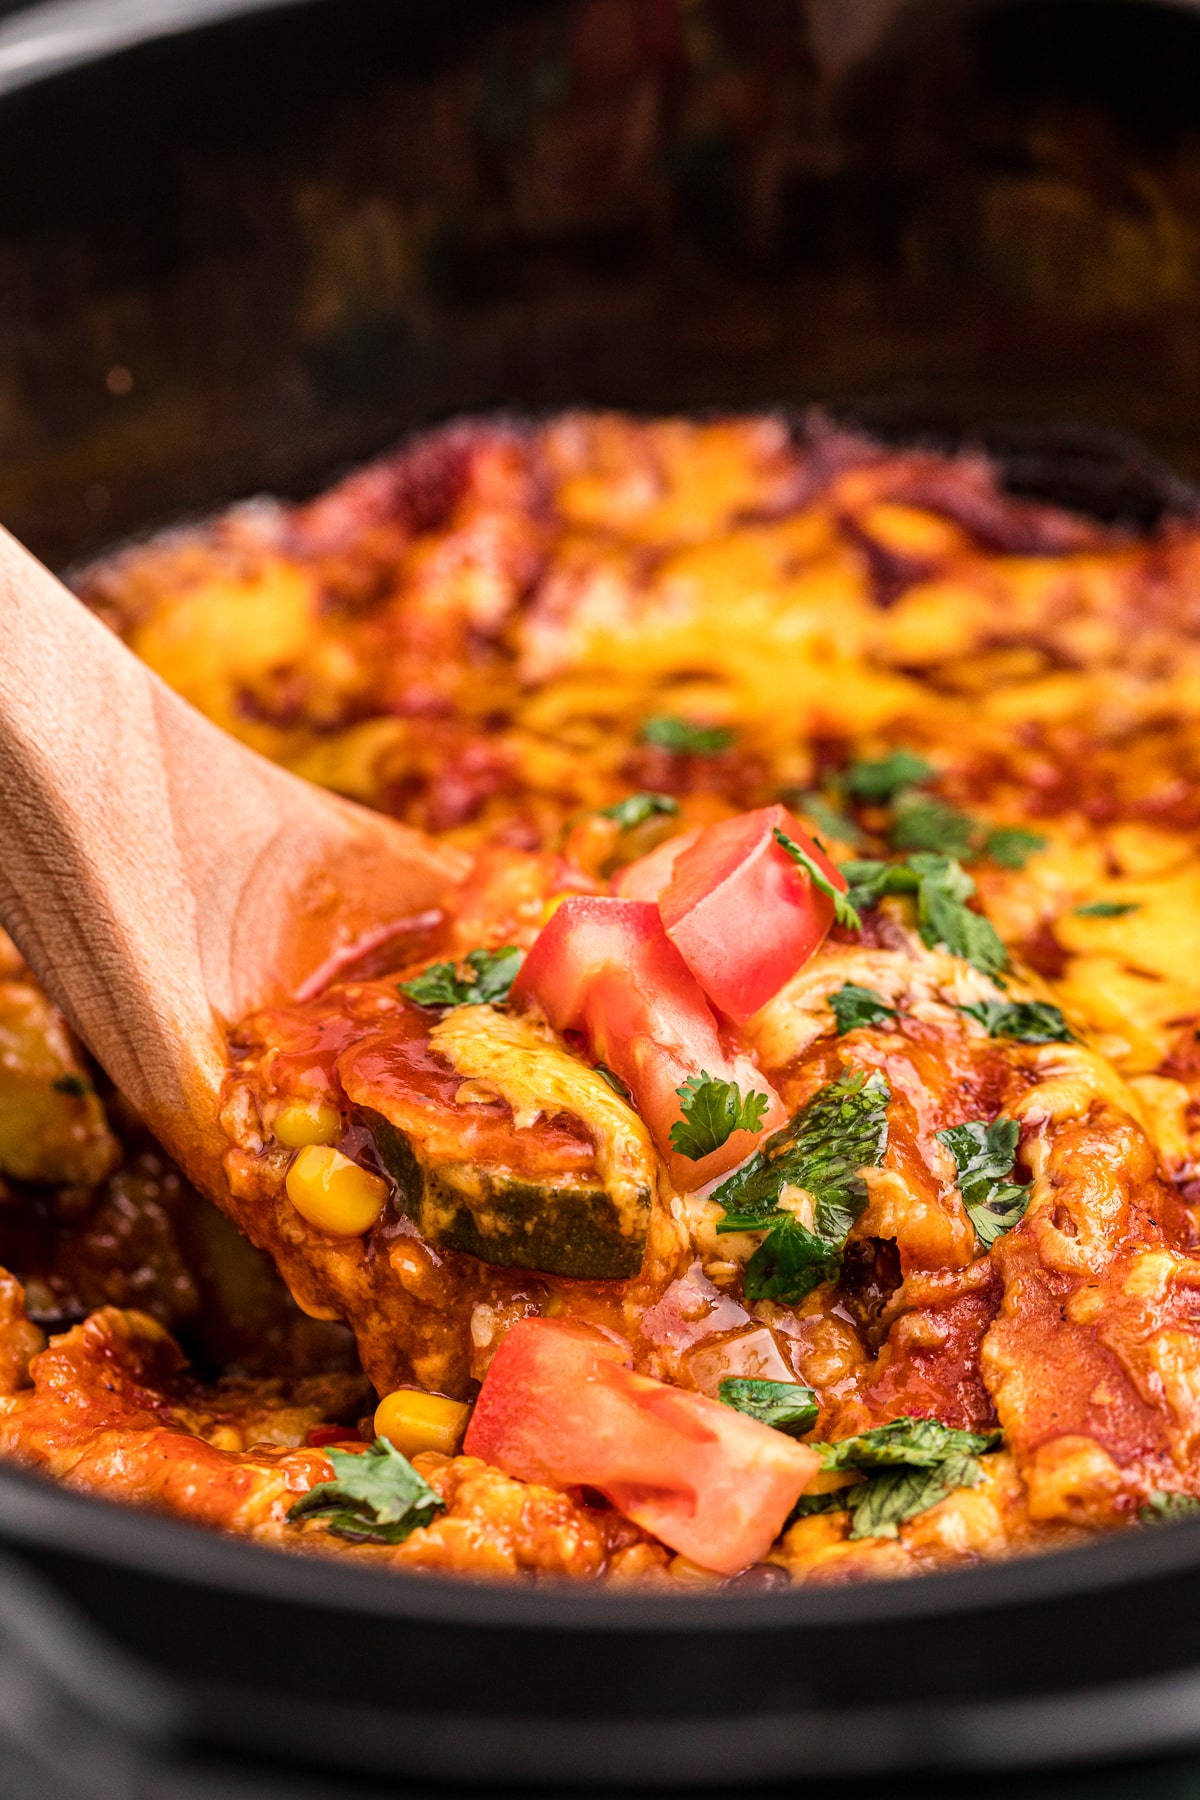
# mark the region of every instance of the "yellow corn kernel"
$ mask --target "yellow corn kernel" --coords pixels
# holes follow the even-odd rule
[[[387,1438],[403,1455],[411,1457],[424,1450],[435,1450],[447,1455],[454,1454],[464,1429],[469,1408],[464,1404],[442,1396],[415,1389],[399,1389],[384,1397],[374,1415],[375,1436]]]
[[[541,914],[541,922],[543,926],[547,924],[561,905],[568,899],[578,897],[568,892],[562,892],[550,896],[544,903]]]
[[[291,1149],[334,1143],[342,1134],[342,1120],[339,1111],[327,1102],[312,1100],[292,1100],[285,1103],[276,1114],[272,1126],[273,1133],[278,1142]]]
[[[290,1202],[308,1222],[333,1235],[356,1236],[363,1234],[377,1221],[387,1199],[388,1187],[383,1179],[362,1168],[334,1148],[321,1145],[309,1145],[300,1149],[288,1169],[285,1186]]]

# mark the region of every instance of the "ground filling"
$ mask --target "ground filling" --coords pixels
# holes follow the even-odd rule
[[[906,1417],[980,1434],[967,1479],[874,1537],[841,1503],[798,1516],[744,1581],[840,1580],[1008,1555],[1159,1516],[1200,1495],[1200,1270],[1195,1213],[1200,1089],[1200,531],[1176,521],[1141,539],[1002,494],[982,462],[873,449],[764,418],[698,424],[579,414],[536,428],[461,426],[434,435],[298,509],[258,503],[90,570],[81,591],[145,660],[213,719],[288,767],[476,852],[465,886],[314,1000],[273,1008],[235,1027],[225,1111],[231,1215],[261,1255],[188,1190],[93,1071],[15,956],[0,978],[0,1256],[12,1270],[0,1333],[0,1450],[65,1482],[299,1551],[424,1568],[700,1584],[720,1579],[657,1541],[592,1490],[520,1481],[472,1457],[423,1450],[412,1460],[444,1505],[399,1543],[353,1542],[289,1507],[332,1473],[324,1445],[370,1436],[375,1397],[411,1387],[471,1403],[510,1327],[529,1316],[602,1326],[641,1373],[714,1398],[731,1376],[805,1385],[820,1411],[802,1441],[840,1442]],[[507,1005],[432,1004],[421,974],[439,963],[470,984],[469,951],[528,950],[565,895],[611,893],[614,873],[682,833],[782,800],[839,863],[947,856],[966,868],[1004,959],[938,937],[918,892],[865,892],[861,932],[835,925],[814,957],[729,1039],[794,1115],[847,1075],[886,1083],[886,1149],[858,1172],[862,1205],[828,1274],[799,1300],[765,1296],[748,1272],[763,1231],[718,1231],[726,1209],[659,1150],[632,1108],[598,1078],[586,1045]],[[294,1202],[298,1106],[317,1124],[300,1135],[370,1170],[387,1201],[358,1234],[322,1230]],[[1013,1138],[989,1188],[939,1132],[1003,1119]]]

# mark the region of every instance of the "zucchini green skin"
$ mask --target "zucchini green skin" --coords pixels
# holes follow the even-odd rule
[[[465,1252],[490,1265],[521,1268],[585,1280],[628,1280],[639,1273],[643,1260],[652,1199],[649,1187],[638,1194],[638,1230],[622,1231],[622,1214],[600,1183],[568,1178],[560,1182],[522,1180],[503,1171],[466,1164],[423,1165],[407,1136],[378,1112],[360,1107],[357,1115],[372,1134],[383,1165],[396,1181],[401,1207],[427,1241],[447,1249]]]

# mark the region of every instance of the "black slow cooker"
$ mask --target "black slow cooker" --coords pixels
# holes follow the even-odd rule
[[[107,545],[262,490],[301,495],[407,433],[454,414],[602,403],[643,410],[811,406],[895,439],[986,443],[1012,488],[1143,525],[1197,504],[1200,430],[1200,8],[1105,0],[600,0],[51,0],[0,19],[0,518],[48,562],[66,571]],[[910,1780],[922,1792],[992,1791],[984,1775],[1200,1747],[1200,1523],[1163,1527],[1034,1561],[857,1588],[675,1598],[489,1587],[312,1564],[78,1497],[0,1468],[0,1794],[81,1797],[425,1795],[456,1786],[611,1792]],[[1079,1795],[1146,1792],[1132,1776],[1077,1779]],[[1194,1792],[1182,1765],[1161,1771],[1158,1792]]]

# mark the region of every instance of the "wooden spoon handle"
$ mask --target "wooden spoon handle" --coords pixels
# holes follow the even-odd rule
[[[464,859],[415,833],[305,783],[238,744],[174,694],[11,537],[0,529],[0,922],[105,1069],[196,1183],[216,1195],[222,1186],[216,1100],[226,1067],[225,1026],[260,1003],[287,994],[331,956],[435,905],[464,871]]]

